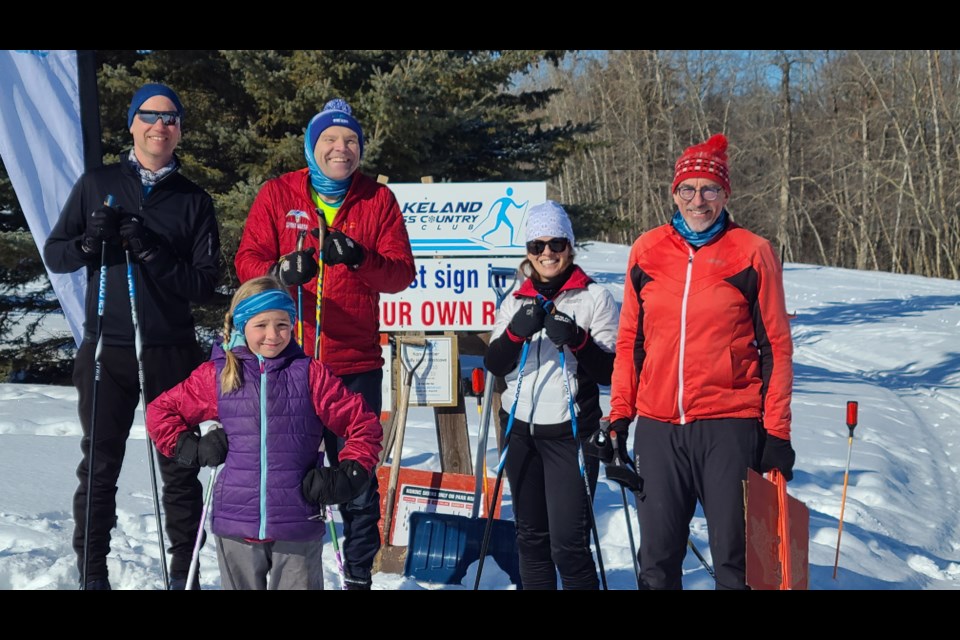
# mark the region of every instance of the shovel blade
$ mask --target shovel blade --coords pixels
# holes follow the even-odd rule
[[[416,512],[409,514],[410,537],[403,571],[405,576],[426,582],[446,584],[461,584],[470,566],[479,559],[487,520],[472,518],[454,514]],[[514,521],[493,519],[487,552],[514,584],[520,587],[519,563]]]

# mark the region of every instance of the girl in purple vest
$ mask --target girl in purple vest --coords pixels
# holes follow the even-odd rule
[[[382,430],[378,416],[369,410],[359,394],[349,391],[324,363],[311,358],[291,339],[296,306],[282,285],[270,276],[249,280],[236,291],[224,322],[224,344],[214,345],[211,360],[198,367],[188,378],[148,404],[147,431],[159,451],[188,467],[224,465],[215,482],[211,523],[216,542],[222,589],[323,589],[321,542],[324,534],[323,505],[345,503],[365,490],[381,451]],[[345,439],[338,468],[323,467],[319,448],[325,428]],[[215,419],[223,425],[200,437],[188,426]]]

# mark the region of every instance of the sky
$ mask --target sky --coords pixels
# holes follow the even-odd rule
[[[786,263],[784,280],[795,348],[792,441],[798,458],[788,492],[809,508],[809,586],[810,590],[960,590],[960,281]],[[72,387],[0,384],[0,590],[76,590],[79,580],[71,539],[73,528],[71,506],[80,455],[76,392]],[[118,518],[108,563],[113,589],[153,590],[162,588],[159,550],[150,483],[142,412],[138,410],[119,483]],[[601,471],[594,504],[607,587],[616,590],[636,589],[630,541],[640,542],[635,506]],[[400,468],[440,472],[432,408],[410,407]],[[578,249],[577,262],[621,301],[628,246],[592,243]],[[384,571],[374,575],[374,590],[466,590],[474,587],[478,565],[473,563],[461,584],[438,584]],[[703,563],[690,551],[684,563],[684,589],[713,590],[715,586]],[[220,589],[220,579],[212,543],[199,553],[201,588]],[[481,570],[481,590],[515,590],[507,575],[488,557]],[[708,564],[711,560],[706,524],[699,507],[691,524],[691,539]],[[326,589],[340,589],[334,547],[328,538],[323,549]],[[476,451],[479,419],[474,398],[466,402],[472,453]],[[851,440],[846,424],[846,402],[858,401],[859,419]],[[492,433],[487,446],[488,474],[495,474],[498,454]],[[504,482],[503,518],[512,518],[508,483]],[[609,391],[602,388],[601,403],[609,410]],[[206,488],[211,470],[202,468],[200,478]],[[334,514],[338,539],[343,540],[339,514]]]

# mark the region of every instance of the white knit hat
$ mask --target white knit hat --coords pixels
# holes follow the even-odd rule
[[[565,210],[557,203],[551,200],[534,206],[529,209],[526,225],[526,242],[542,237],[548,237],[552,238],[563,237],[568,239],[571,245],[575,244],[575,238],[570,220]]]

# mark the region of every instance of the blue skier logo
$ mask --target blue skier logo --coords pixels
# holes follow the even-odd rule
[[[514,243],[515,228],[509,217],[508,212],[511,206],[523,211],[529,202],[519,203],[515,202],[512,197],[513,193],[512,187],[506,188],[506,196],[495,200],[487,215],[477,226],[478,228],[483,226],[489,218],[496,208],[498,209],[494,227],[481,235],[480,240],[486,242],[486,238],[498,230],[502,225],[506,225],[509,230],[509,241],[506,245],[500,244],[494,246],[521,246]]]

